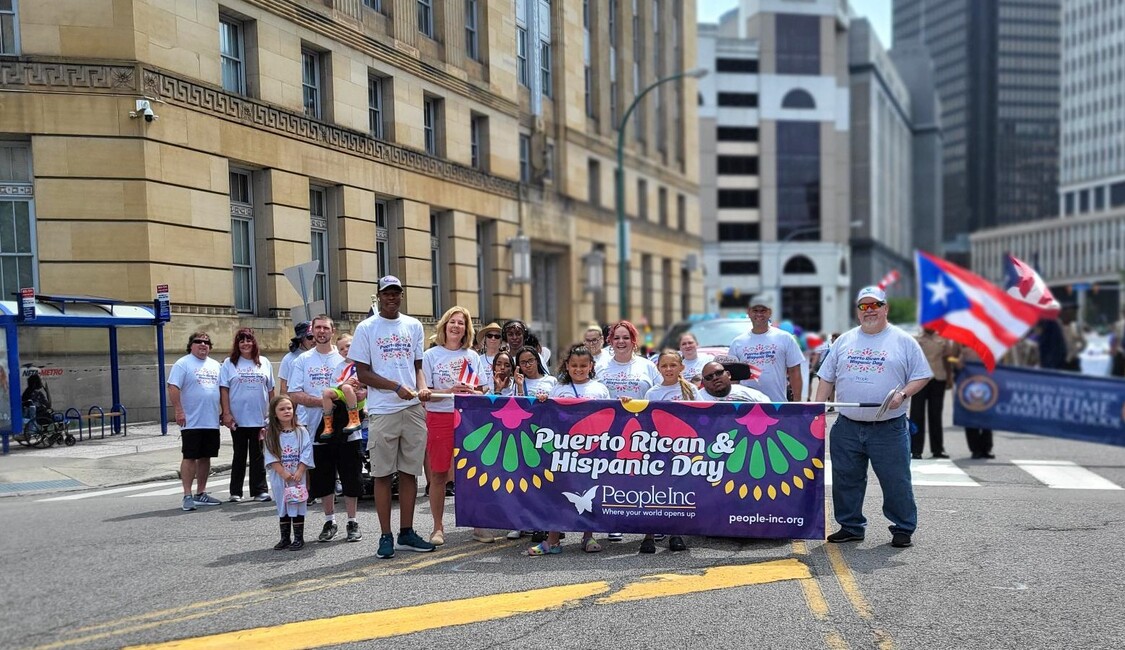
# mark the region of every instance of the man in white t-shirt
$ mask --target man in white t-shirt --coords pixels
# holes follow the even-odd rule
[[[212,458],[217,457],[220,446],[220,364],[208,356],[213,344],[207,332],[197,331],[188,339],[187,354],[175,362],[167,379],[167,389],[177,423],[181,428],[182,454],[180,473],[183,490],[182,509],[186,511],[196,510],[196,506],[218,506],[221,502],[205,492]],[[193,478],[198,491],[193,497],[191,489]]]
[[[699,393],[701,401],[751,402],[766,403],[771,401],[768,396],[757,390],[738,384],[732,383],[732,379],[750,376],[748,365],[740,362],[732,363],[723,363],[715,359],[703,365],[701,372],[703,383],[703,388]]]
[[[760,294],[751,300],[748,311],[752,327],[750,331],[735,338],[728,351],[730,356],[760,369],[761,373],[758,379],[749,379],[742,382],[745,386],[757,389],[766,394],[774,402],[788,402],[786,387],[788,383],[795,401],[802,401],[803,381],[801,367],[804,357],[795,338],[783,330],[769,326],[774,303],[772,297],[766,294]]]
[[[883,512],[891,522],[892,546],[899,548],[910,547],[917,522],[917,509],[911,482],[911,443],[906,414],[909,398],[927,385],[934,374],[918,342],[908,334],[887,322],[888,309],[885,292],[877,287],[866,287],[857,294],[856,305],[860,326],[844,333],[830,348],[817,374],[819,378],[815,402],[825,402],[835,391],[838,402],[881,404],[890,395],[885,412],[880,414],[878,408],[842,407],[829,437],[829,452],[832,462],[832,494],[835,517],[841,528],[826,539],[836,543],[864,540],[866,520],[862,512],[870,465],[878,477],[883,496]]]
[[[421,367],[426,336],[420,321],[399,312],[404,292],[402,283],[396,276],[383,276],[377,283],[377,312],[357,325],[348,358],[355,363],[358,380],[370,387],[367,402],[370,434],[368,448],[371,453],[371,472],[374,478],[375,500],[381,535],[377,557],[384,559],[393,557],[396,549],[423,552],[433,551],[435,546],[418,535],[412,526],[417,495],[417,476],[422,474],[426,443],[426,412],[417,398],[417,392],[427,387]],[[390,529],[392,476],[398,475],[401,530],[396,541]]]
[[[338,530],[334,510],[335,481],[338,475],[342,487],[347,518],[347,541],[354,542],[362,539],[357,518],[358,500],[363,495],[362,474],[362,431],[357,429],[346,436],[341,433],[324,442],[314,438],[313,449],[314,465],[309,472],[309,497],[321,499],[325,520],[318,542],[327,542],[334,538]],[[335,329],[333,320],[326,315],[318,315],[310,324],[315,347],[301,354],[293,364],[290,377],[289,396],[297,405],[297,422],[305,427],[310,435],[315,435],[323,421],[323,393],[326,388],[335,387],[339,382],[339,371],[345,360],[333,344]]]

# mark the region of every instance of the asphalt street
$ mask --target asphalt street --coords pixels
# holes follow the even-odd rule
[[[239,503],[182,512],[177,482],[165,481],[108,489],[1,498],[3,583],[0,646],[15,648],[110,648],[183,641],[170,647],[334,647],[517,648],[547,644],[562,648],[640,648],[696,645],[762,648],[1119,648],[1125,635],[1125,593],[1121,579],[1125,550],[1125,449],[1028,435],[997,433],[996,461],[970,461],[959,429],[949,428],[946,438],[953,461],[922,461],[914,471],[921,519],[913,548],[891,549],[874,476],[867,495],[868,535],[862,543],[831,545],[821,541],[690,539],[688,552],[637,555],[640,536],[632,535],[592,556],[581,553],[577,534],[566,538],[562,555],[533,559],[522,554],[530,542],[474,543],[468,529],[456,529],[447,504],[447,544],[433,554],[398,553],[392,560],[376,560],[377,526],[370,499],[361,504],[362,542],[310,543],[302,552],[272,551],[278,523],[273,504]],[[1027,460],[1073,462],[1072,484],[1049,486]],[[433,526],[428,508],[420,503],[416,527],[426,536]],[[315,539],[323,520],[318,507],[310,510],[308,537]],[[216,476],[211,489],[226,485],[225,476]]]

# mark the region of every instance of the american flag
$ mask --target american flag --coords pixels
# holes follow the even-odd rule
[[[880,289],[884,289],[894,283],[900,278],[900,272],[896,269],[892,269],[879,281],[878,286]]]
[[[1039,309],[1044,317],[1051,318],[1056,317],[1061,310],[1061,306],[1034,268],[1009,253],[1006,255],[1007,289],[1008,294]]]
[[[1007,349],[1013,346],[1039,320],[1039,311],[1025,302],[1011,296],[982,278],[960,267],[916,250],[916,263],[919,288],[919,323],[924,327],[934,329],[939,335],[967,346],[977,352],[987,369],[991,372],[997,361]]]
[[[475,387],[480,384],[480,379],[474,368],[468,359],[463,359],[462,367],[457,379],[458,383]]]

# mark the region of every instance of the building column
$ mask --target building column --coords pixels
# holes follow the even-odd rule
[[[274,169],[260,171],[262,194],[262,218],[255,221],[259,267],[264,273],[264,281],[259,284],[262,292],[260,300],[271,316],[287,318],[291,307],[299,305],[302,299],[282,273],[285,268],[307,262],[311,259],[311,233],[309,209],[309,183],[306,177]]]
[[[441,244],[445,259],[447,277],[450,283],[449,294],[451,305],[459,305],[467,307],[471,313],[478,318],[480,286],[477,270],[476,216],[465,212],[453,210],[448,213]]]
[[[361,318],[366,315],[372,303],[372,295],[376,293],[378,267],[375,252],[375,196],[373,192],[343,185],[340,189],[336,229],[337,303],[341,318],[345,318],[349,312]]]
[[[436,318],[441,314],[433,314],[431,295],[433,283],[431,270],[430,221],[430,208],[428,204],[399,198],[391,207],[398,212],[397,216],[398,232],[390,235],[395,241],[394,250],[399,252],[397,268],[402,272],[399,278],[404,284],[405,293],[401,311],[414,317],[419,318],[432,316]]]

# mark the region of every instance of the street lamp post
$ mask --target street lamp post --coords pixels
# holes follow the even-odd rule
[[[617,129],[617,162],[615,184],[615,203],[617,222],[618,265],[619,297],[619,307],[622,319],[629,319],[627,278],[629,257],[627,224],[625,216],[624,159],[624,144],[625,130],[630,117],[641,100],[653,89],[665,83],[688,77],[699,79],[708,74],[708,70],[704,68],[696,68],[691,70],[681,72],[658,80],[641,91],[627,108]]]

